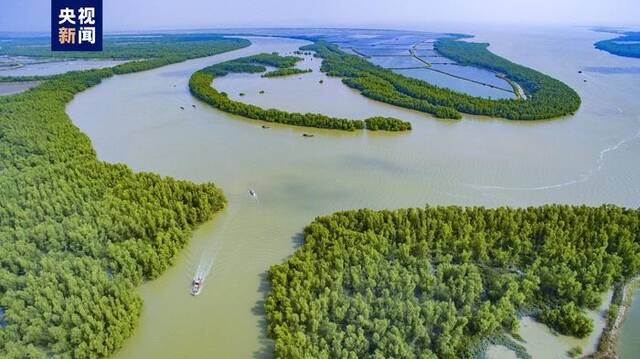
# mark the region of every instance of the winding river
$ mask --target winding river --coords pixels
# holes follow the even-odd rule
[[[616,57],[592,48],[592,43],[604,35],[574,28],[562,34],[490,32],[478,38],[492,43],[491,49],[514,61],[542,70],[568,83],[580,93],[584,104],[575,116],[551,121],[528,123],[467,116],[461,121],[446,121],[366,99],[339,82],[317,71],[319,60],[307,58],[300,66],[315,68],[311,74],[275,79],[260,79],[258,75],[230,75],[215,82],[216,87],[228,91],[232,97],[244,91],[243,101],[291,110],[321,112],[355,119],[384,114],[413,122],[413,132],[404,135],[363,132],[346,133],[272,125],[265,130],[257,123],[218,111],[191,98],[187,85],[191,73],[212,63],[266,51],[288,53],[307,42],[280,38],[251,38],[252,47],[135,74],[116,76],[76,96],[66,109],[75,124],[90,137],[99,157],[104,161],[125,163],[134,169],[202,182],[211,180],[224,189],[230,206],[213,220],[200,227],[173,266],[159,278],[139,288],[145,304],[138,330],[115,358],[270,358],[273,344],[264,337],[263,300],[268,287],[264,271],[293,253],[300,242],[302,228],[317,216],[343,209],[368,207],[376,209],[445,204],[498,206],[502,205],[525,206],[554,202],[598,205],[605,203],[640,207],[640,111],[638,74],[589,70],[596,67],[627,68],[640,66],[637,60]],[[194,273],[201,266],[211,267],[201,296],[193,297],[187,293]],[[552,337],[553,344],[543,343],[542,351],[562,355],[572,344]],[[627,358],[640,353],[637,348],[624,350]],[[312,139],[300,136],[303,132],[316,134]],[[254,199],[247,192],[250,188],[258,193]],[[640,320],[637,312],[627,320]]]

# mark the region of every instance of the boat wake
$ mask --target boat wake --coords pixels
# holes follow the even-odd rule
[[[215,267],[216,259],[222,248],[224,241],[223,242],[224,235],[227,230],[236,217],[240,209],[236,206],[229,206],[229,214],[215,226],[220,229],[214,236],[219,240],[214,240],[202,253],[198,264],[192,279],[194,281],[204,282]],[[253,197],[257,199],[257,194]],[[199,288],[198,293],[201,292]]]
[[[531,187],[512,187],[506,186],[484,185],[471,184],[467,183],[461,183],[464,185],[472,188],[486,190],[499,190],[522,191],[537,191],[561,188],[564,187],[574,185],[588,181],[591,177],[603,169],[606,157],[609,152],[615,151],[626,144],[640,138],[640,129],[634,135],[624,138],[615,144],[600,151],[596,164],[597,165],[584,173],[580,174],[579,178],[565,182],[547,185]]]
[[[202,255],[194,276],[194,278],[206,278],[211,271],[214,265],[217,252],[212,255]]]
[[[191,295],[198,296],[202,290],[205,280],[213,268],[218,251],[217,249],[212,251],[207,251],[201,255],[200,261],[198,265],[194,275],[192,279]]]

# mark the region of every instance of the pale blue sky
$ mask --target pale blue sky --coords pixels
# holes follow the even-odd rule
[[[104,0],[105,14],[105,31],[120,31],[233,27],[282,26],[330,26],[427,28],[433,23],[498,24],[610,25],[615,26],[640,25],[640,0],[411,0],[226,0]],[[0,31],[35,31],[48,32],[50,0],[0,0]]]

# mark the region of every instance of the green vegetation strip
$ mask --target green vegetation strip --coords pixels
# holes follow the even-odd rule
[[[229,73],[261,73],[266,71],[266,66],[276,67],[283,71],[292,70],[294,65],[302,58],[293,56],[280,56],[276,53],[268,54],[264,53],[258,55],[250,56],[216,64],[195,72],[190,79],[189,85],[191,93],[197,98],[223,111],[251,119],[300,126],[351,131],[362,129],[393,131],[407,131],[411,129],[411,123],[390,117],[375,117],[364,120],[352,120],[341,118],[337,118],[315,113],[292,113],[274,109],[266,109],[253,105],[231,100],[226,93],[217,91],[212,85],[214,78],[225,76]]]
[[[92,358],[105,357],[120,348],[136,327],[143,303],[135,289],[144,280],[157,277],[169,266],[189,238],[191,229],[211,217],[225,206],[224,194],[213,184],[196,184],[147,173],[135,173],[123,164],[110,164],[99,161],[88,137],[80,132],[65,113],[65,105],[78,93],[114,75],[145,70],[192,58],[220,53],[250,45],[247,40],[215,38],[201,41],[177,42],[172,45],[163,43],[154,50],[153,44],[144,44],[146,51],[128,54],[133,58],[154,58],[120,65],[113,68],[75,72],[50,77],[37,87],[17,95],[0,97],[0,314],[0,358]]]
[[[478,354],[477,350],[504,333],[517,333],[520,313],[540,313],[537,318],[564,334],[584,337],[592,331],[593,325],[584,312],[584,308],[596,309],[600,304],[603,292],[637,274],[640,269],[640,210],[605,205],[600,207],[550,205],[542,207],[486,209],[482,207],[432,207],[391,211],[358,210],[341,212],[318,218],[304,230],[305,243],[291,258],[269,270],[271,289],[265,304],[269,336],[275,339],[275,357],[280,358],[467,358]]]
[[[124,35],[120,36],[106,36],[104,42],[104,49],[100,52],[54,52],[50,50],[50,37],[33,38],[3,39],[0,49],[0,55],[68,59],[119,59],[123,60],[136,59],[147,59],[162,58],[167,59],[192,58],[207,56],[218,53],[225,48],[234,49],[240,43],[244,48],[250,44],[249,40],[239,39],[225,39],[221,42],[222,37],[208,34],[159,34],[151,36]]]
[[[465,65],[474,65],[504,74],[508,78],[521,85],[527,96],[527,100],[513,99],[503,99],[495,100],[472,96],[435,86],[421,80],[406,77],[371,63],[360,57],[343,52],[335,45],[322,41],[300,48],[315,51],[317,56],[323,59],[321,70],[329,75],[342,77],[345,84],[360,91],[362,95],[380,101],[407,108],[429,113],[441,118],[460,119],[462,113],[491,116],[515,120],[537,120],[553,118],[574,113],[580,106],[580,99],[576,92],[560,81],[532,69],[511,62],[488,51],[487,44],[470,43],[453,39],[439,39],[434,48],[443,55]]]
[[[611,39],[599,41],[594,44],[595,48],[617,55],[627,57],[640,58],[640,32],[626,32],[621,36]]]
[[[309,73],[313,71],[310,69],[287,68],[283,69],[280,69],[268,72],[262,75],[262,77],[268,78],[275,77],[280,77],[293,75],[300,74]]]

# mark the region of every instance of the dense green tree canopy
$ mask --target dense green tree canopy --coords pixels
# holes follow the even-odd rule
[[[290,125],[321,128],[351,131],[368,128],[371,124],[371,130],[406,131],[411,129],[411,123],[390,117],[376,117],[363,121],[332,117],[315,113],[292,113],[274,109],[266,109],[253,105],[231,100],[226,93],[215,90],[212,86],[213,78],[225,76],[230,72],[241,73],[261,73],[266,71],[265,65],[278,68],[277,70],[265,73],[262,77],[270,77],[286,75],[290,72],[297,73],[304,71],[291,67],[298,61],[303,59],[293,56],[280,56],[274,53],[270,54],[265,53],[232,60],[212,65],[195,72],[191,77],[189,84],[191,93],[197,98],[223,111],[242,116],[251,119],[281,123]]]
[[[283,68],[285,69],[280,69],[267,72],[261,76],[267,78],[274,77],[280,77],[308,73],[313,71],[310,69],[288,68]]]
[[[164,34],[158,33],[152,37],[132,35],[105,36],[103,52],[54,52],[50,50],[50,37],[30,38],[15,38],[3,39],[0,49],[0,55],[36,57],[71,59],[141,59],[183,57],[193,58],[207,56],[235,49],[240,43],[244,47],[250,44],[249,40],[233,38],[225,38],[217,35],[205,34]]]
[[[406,131],[411,130],[411,125],[409,122],[399,121],[397,119],[389,117],[381,117],[372,117],[365,120],[365,125],[368,130],[377,131],[375,130],[394,131]]]
[[[462,113],[499,117],[516,120],[533,120],[553,118],[570,114],[576,111],[580,105],[580,99],[576,92],[560,81],[529,68],[511,62],[488,51],[487,44],[470,43],[453,39],[439,39],[434,48],[443,55],[463,64],[477,66],[501,73],[521,85],[527,96],[528,100],[512,99],[501,99],[495,100],[472,96],[432,85],[424,81],[403,76],[392,71],[373,64],[358,56],[345,53],[335,45],[321,41],[300,48],[315,51],[317,56],[323,59],[321,70],[332,76],[342,77],[345,84],[360,91],[364,96],[380,101],[403,107],[433,114],[437,117],[459,119]]]
[[[318,218],[304,230],[305,242],[292,257],[268,271],[272,287],[266,302],[269,336],[276,340],[275,355],[279,358],[469,358],[481,340],[505,332],[518,332],[518,313],[525,310],[562,333],[583,337],[592,331],[592,322],[583,314],[583,308],[595,308],[600,304],[601,294],[617,282],[636,275],[640,269],[640,211],[607,205],[599,207],[551,205],[531,208],[433,207],[387,211],[362,210],[341,212]]]
[[[165,45],[159,46],[155,51],[136,54],[151,59],[126,63],[109,69],[72,72],[47,78],[40,85],[21,94],[0,97],[0,307],[3,314],[0,323],[0,358],[38,358],[50,356],[62,358],[94,358],[106,356],[122,346],[136,326],[142,303],[134,288],[144,280],[157,277],[167,268],[188,240],[191,229],[224,207],[225,200],[221,191],[212,184],[196,184],[147,173],[135,173],[124,165],[106,163],[98,160],[89,140],[70,120],[65,112],[65,105],[78,93],[112,75],[144,70],[195,57],[214,54],[249,45],[248,41],[237,39],[220,39],[211,41],[165,44],[179,52],[164,53]]]

